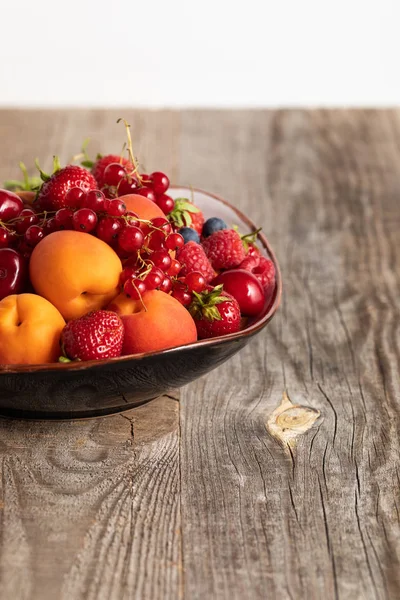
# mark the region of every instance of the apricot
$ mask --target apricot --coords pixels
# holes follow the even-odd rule
[[[0,364],[37,364],[57,361],[60,352],[59,342],[61,332],[65,325],[65,321],[60,313],[50,302],[38,295],[28,293],[17,295],[9,295],[0,302]]]
[[[193,319],[188,311],[173,297],[159,290],[153,290],[143,293],[142,300],[133,300],[122,293],[108,305],[108,310],[113,310],[119,314],[124,325],[124,341],[122,351],[123,355],[148,352],[153,352],[197,341],[197,330]]]
[[[139,217],[140,219],[144,219],[149,220],[156,217],[166,217],[165,213],[151,200],[145,197],[138,194],[129,194],[121,197],[120,199],[126,204],[127,210],[135,212]]]
[[[32,284],[36,292],[51,302],[60,312],[66,320],[78,318],[90,311],[100,309],[107,305],[118,293],[119,276],[122,270],[121,261],[113,249],[101,240],[89,234],[76,231],[65,230],[55,232],[47,236],[35,247],[30,260],[30,276]]]

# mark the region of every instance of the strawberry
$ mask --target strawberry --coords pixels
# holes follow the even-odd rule
[[[264,288],[275,287],[275,268],[273,262],[260,254],[252,254],[244,259],[239,266],[240,269],[246,270],[254,274],[260,282]]]
[[[236,299],[228,293],[223,292],[223,284],[214,287],[210,287],[205,291],[199,294],[193,291],[194,298],[189,307],[189,311],[195,322],[199,339],[215,337],[220,336],[239,331],[241,323],[240,307]]]
[[[44,182],[40,188],[35,202],[41,211],[56,211],[66,206],[66,195],[71,188],[77,187],[86,192],[93,189],[97,189],[97,184],[95,179],[91,173],[85,168],[75,165],[71,165],[61,168],[58,157],[54,157],[53,167],[54,171],[51,176],[46,174],[39,168],[41,177]]]
[[[63,353],[67,359],[74,360],[96,360],[116,357],[121,355],[123,341],[124,331],[123,323],[117,314],[111,311],[101,310],[91,312],[76,320],[69,321],[62,331],[61,338],[61,345],[63,349]],[[60,361],[66,362],[65,358]]]
[[[227,269],[237,267],[244,259],[246,254],[241,237],[238,232],[232,229],[221,229],[202,241],[203,247],[214,269]]]
[[[109,164],[116,163],[120,163],[126,168],[128,173],[132,172],[134,168],[133,164],[127,159],[120,156],[116,155],[109,154],[104,156],[98,155],[96,161],[92,166],[91,171],[93,175],[97,182],[99,189],[101,189],[106,186],[106,182],[104,180],[104,172],[106,168]],[[89,163],[85,162],[86,167]]]
[[[204,222],[204,216],[201,210],[186,198],[177,198],[174,202],[174,207],[168,215],[168,219],[176,230],[178,230],[183,227],[189,227],[195,230],[199,235],[201,235]]]
[[[200,272],[208,284],[215,276],[215,272],[206,255],[202,246],[194,241],[188,241],[177,253],[177,260],[181,263],[182,267],[180,272],[180,276],[184,276],[193,271]]]

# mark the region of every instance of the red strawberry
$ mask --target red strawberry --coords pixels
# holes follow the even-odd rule
[[[117,314],[111,311],[101,310],[91,312],[76,320],[69,321],[63,330],[61,336],[61,344],[65,355],[68,359],[91,360],[96,360],[116,357],[121,355],[123,341],[124,331],[123,323]]]
[[[245,258],[239,266],[239,268],[249,271],[255,275],[264,288],[269,287],[274,287],[275,283],[275,268],[273,262],[260,254],[253,254]]]
[[[215,337],[220,336],[239,331],[241,322],[241,317],[239,304],[235,298],[222,290],[223,286],[219,285],[199,294],[194,291],[194,299],[189,307],[189,311],[195,322],[199,339]]]
[[[133,164],[127,159],[120,156],[116,155],[109,154],[104,156],[98,155],[96,161],[93,165],[91,171],[93,175],[97,182],[99,189],[103,188],[106,184],[104,180],[104,172],[107,166],[112,163],[119,163],[126,167],[128,173],[132,172],[134,168]]]
[[[184,276],[193,271],[200,272],[208,284],[215,276],[215,272],[206,255],[202,246],[193,241],[188,241],[177,253],[177,260],[181,263],[182,267],[180,272],[180,276]]]
[[[196,231],[200,237],[204,222],[204,216],[201,210],[186,198],[177,198],[174,203],[174,207],[167,217],[177,231],[182,227],[190,227]]]
[[[44,182],[39,191],[35,204],[43,211],[56,211],[66,206],[66,196],[68,191],[72,188],[77,187],[86,192],[93,189],[97,189],[97,184],[92,174],[85,168],[75,165],[71,165],[61,168],[58,158],[54,157],[54,171],[51,177],[40,170],[41,177]]]
[[[226,229],[217,231],[202,241],[203,247],[214,269],[227,269],[236,267],[242,262],[245,257],[245,251],[242,240],[238,232],[232,229]]]

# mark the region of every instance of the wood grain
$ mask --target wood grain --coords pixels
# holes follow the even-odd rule
[[[239,354],[211,374],[182,389],[179,402],[167,397],[125,415],[78,423],[31,423],[1,420],[0,449],[2,456],[1,510],[0,597],[49,600],[138,598],[293,599],[383,599],[400,597],[400,442],[399,232],[400,228],[400,111],[121,111],[9,111],[0,113],[0,181],[17,175],[13,165],[22,159],[30,166],[36,155],[47,168],[55,152],[65,160],[78,151],[82,137],[93,137],[93,150],[118,150],[124,134],[114,122],[121,115],[130,120],[138,154],[147,169],[167,170],[174,182],[196,186],[221,194],[262,225],[280,260],[284,282],[283,306],[269,328]],[[282,434],[271,428],[271,417],[284,396],[314,416],[302,430],[291,412]]]

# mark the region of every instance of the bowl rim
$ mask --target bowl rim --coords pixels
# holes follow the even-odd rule
[[[216,337],[204,339],[158,351],[126,355],[107,359],[65,363],[22,364],[0,365],[0,375],[16,373],[31,373],[47,371],[57,372],[62,371],[76,371],[100,368],[107,365],[128,363],[132,361],[139,361],[149,357],[164,355],[171,353],[203,347],[219,345],[228,341],[232,341],[255,334],[263,328],[273,317],[280,305],[282,294],[282,280],[280,268],[274,252],[265,235],[260,231],[257,236],[269,257],[273,261],[276,273],[276,284],[274,297],[265,316],[240,331]],[[241,221],[247,225],[250,231],[255,232],[258,228],[251,219],[240,210],[219,195],[192,186],[176,185],[171,185],[169,189],[185,189],[203,194],[223,204],[233,211]]]

